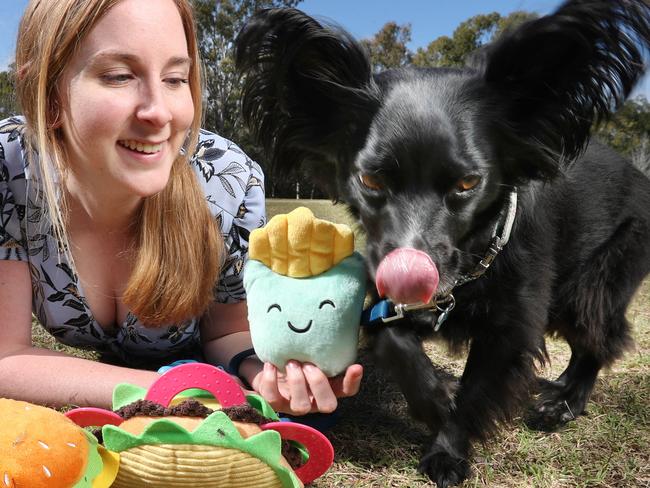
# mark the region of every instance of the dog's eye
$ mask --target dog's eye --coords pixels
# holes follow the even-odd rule
[[[372,190],[379,191],[383,189],[383,186],[378,177],[368,174],[359,174],[359,178],[362,185]]]
[[[467,175],[457,181],[456,186],[456,192],[463,192],[468,191],[476,187],[480,182],[482,178],[478,175]]]

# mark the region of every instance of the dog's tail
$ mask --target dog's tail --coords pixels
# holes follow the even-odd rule
[[[235,42],[235,60],[237,69],[245,76],[242,100],[242,108],[244,119],[254,136],[263,146],[274,168],[281,170],[290,169],[306,159],[329,159],[349,143],[346,138],[351,135],[342,133],[342,128],[363,125],[350,123],[372,110],[375,105],[373,92],[369,87],[372,83],[372,73],[369,60],[364,49],[344,30],[322,24],[300,11],[292,8],[265,9],[254,15],[241,30]]]

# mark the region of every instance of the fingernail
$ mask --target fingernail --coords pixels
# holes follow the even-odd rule
[[[309,363],[304,363],[303,365],[303,369],[308,371],[312,371],[316,368],[315,367],[313,364]]]
[[[292,369],[296,369],[299,367],[297,363],[294,361],[289,361],[288,363],[287,361],[286,367]]]

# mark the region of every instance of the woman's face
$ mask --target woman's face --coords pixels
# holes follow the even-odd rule
[[[145,197],[161,191],[167,183],[172,164],[179,152],[193,119],[194,109],[188,78],[191,64],[181,19],[173,0],[122,0],[101,19],[82,42],[66,68],[59,86],[62,126],[68,162],[77,191],[107,194],[112,198]]]

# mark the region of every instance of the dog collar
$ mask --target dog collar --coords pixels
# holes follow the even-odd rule
[[[517,190],[515,186],[508,196],[508,205],[503,209],[494,229],[491,240],[485,255],[472,271],[461,276],[447,294],[441,297],[434,297],[429,303],[403,304],[395,304],[389,300],[382,300],[365,310],[362,315],[361,324],[365,326],[373,326],[403,319],[406,313],[415,311],[436,309],[439,313],[434,330],[437,332],[446,320],[449,314],[454,308],[456,303],[452,292],[457,287],[479,278],[485,273],[504,246],[508,243],[515,218],[517,209]]]

